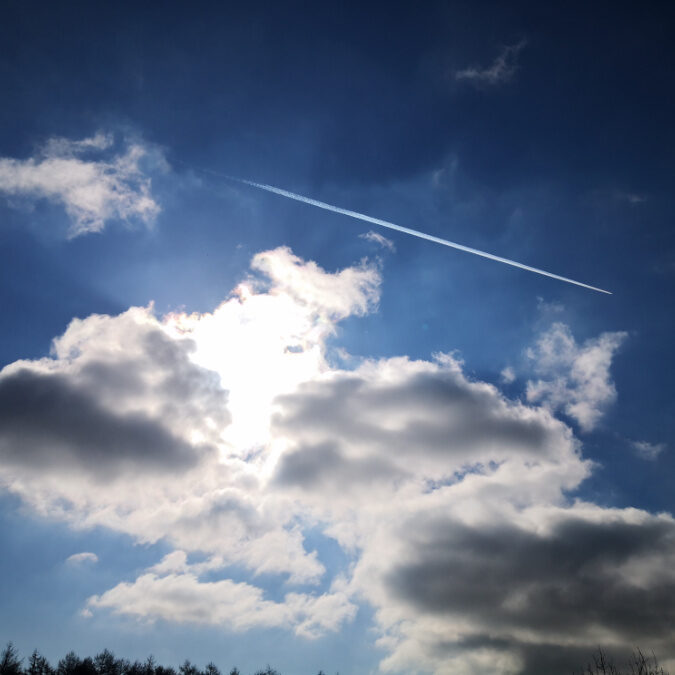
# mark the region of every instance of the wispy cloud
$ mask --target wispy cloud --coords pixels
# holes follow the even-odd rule
[[[378,245],[394,253],[396,249],[394,243],[389,239],[380,234],[375,232],[371,230],[369,232],[360,234],[359,237],[365,240],[369,241]]]
[[[466,68],[455,72],[455,79],[468,82],[480,87],[485,86],[494,86],[510,82],[513,78],[518,68],[518,56],[527,43],[526,40],[522,40],[515,45],[505,46],[490,66],[486,67],[482,67],[475,65]]]
[[[66,559],[66,563],[71,565],[78,566],[87,563],[98,563],[98,557],[95,553],[91,552],[80,552],[70,556]]]
[[[656,460],[661,453],[666,449],[666,444],[662,443],[652,443],[645,441],[631,441],[630,445],[637,455],[639,457],[646,460],[652,461]]]
[[[52,137],[35,156],[27,159],[0,158],[0,193],[29,200],[44,199],[63,206],[71,220],[69,237],[100,231],[111,220],[138,221],[146,225],[151,225],[161,209],[151,193],[151,181],[142,168],[143,159],[152,155],[156,163],[164,163],[163,157],[157,150],[139,141],[124,142],[121,149],[116,149],[112,134],[99,133],[91,137],[80,140]]]

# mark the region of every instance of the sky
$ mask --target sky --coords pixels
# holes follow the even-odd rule
[[[176,666],[186,659],[249,673],[269,663],[285,675],[315,674],[564,675],[582,667],[600,644],[620,661],[638,646],[675,670],[675,414],[672,304],[675,298],[673,8],[625,3],[309,3],[47,2],[7,0],[0,23],[0,590],[0,637],[27,655],[36,647],[53,662],[72,649],[84,657],[104,650]],[[519,269],[256,188],[244,181],[272,186],[608,290],[611,296]]]

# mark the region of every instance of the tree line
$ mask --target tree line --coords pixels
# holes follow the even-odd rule
[[[152,656],[143,661],[132,661],[116,657],[107,649],[93,657],[80,658],[72,651],[66,654],[54,667],[35,649],[25,663],[14,646],[10,641],[0,655],[0,675],[224,675],[214,663],[209,663],[202,670],[187,660],[177,669],[157,664]],[[259,670],[253,675],[281,675],[277,670],[268,666],[264,669]],[[240,671],[235,667],[229,671],[229,675],[241,675]],[[324,671],[319,671],[318,675],[325,675]]]
[[[117,658],[107,649],[93,657],[80,658],[72,651],[67,654],[54,667],[35,649],[25,664],[12,643],[9,642],[0,656],[0,675],[224,675],[213,662],[209,663],[201,670],[187,659],[177,670],[172,667],[167,667],[157,664],[151,655],[143,662]],[[647,656],[639,649],[634,652],[626,670],[619,669],[603,650],[599,649],[585,669],[581,671],[581,675],[670,675],[658,663],[655,655]],[[253,675],[281,675],[268,665],[265,669],[256,671]],[[229,671],[229,675],[241,675],[240,671],[235,667]],[[316,675],[326,675],[322,670]]]

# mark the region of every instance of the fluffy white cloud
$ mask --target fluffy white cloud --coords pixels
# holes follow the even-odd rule
[[[535,371],[542,378],[527,383],[527,399],[531,402],[542,403],[554,410],[560,410],[578,422],[583,431],[589,431],[596,427],[605,410],[616,398],[617,393],[609,372],[613,357],[628,335],[624,332],[609,332],[588,340],[581,345],[577,344],[568,326],[558,321],[540,336],[534,347],[526,352],[532,361]]]
[[[127,142],[123,152],[113,153],[113,136],[101,133],[92,137],[77,141],[61,138],[50,139],[36,157],[23,160],[0,157],[0,193],[31,199],[46,199],[64,206],[72,222],[69,232],[70,237],[102,230],[107,221],[117,219],[128,221],[137,220],[147,225],[153,222],[160,209],[151,193],[151,182],[141,169],[141,160],[149,154],[155,155],[155,161],[164,162],[156,151],[139,142]]]
[[[246,583],[232,581],[228,579],[208,582],[199,580],[193,573],[158,575],[147,572],[131,583],[121,583],[100,596],[92,596],[88,601],[88,610],[103,608],[152,621],[159,619],[181,623],[208,624],[239,631],[257,627],[291,627],[296,634],[315,639],[327,631],[337,631],[345,621],[353,618],[357,609],[344,592],[315,595],[288,593],[282,603],[264,599],[262,590]]]
[[[334,332],[336,322],[352,313],[363,313],[377,301],[379,272],[366,263],[331,274],[299,259],[283,248],[257,255],[252,263],[259,276],[251,278],[211,314],[155,317],[151,308],[133,308],[116,317],[96,315],[72,322],[65,334],[54,341],[52,358],[12,363],[0,372],[0,481],[11,491],[21,496],[41,513],[63,517],[77,527],[101,525],[125,532],[146,543],[165,538],[181,550],[199,551],[248,568],[254,573],[286,574],[291,583],[317,583],[324,570],[315,553],[304,550],[302,533],[289,504],[264,492],[270,454],[265,451],[273,396],[295,387],[299,379],[310,379],[327,367],[323,342]]]
[[[533,395],[528,403],[508,399],[495,386],[470,378],[457,358],[442,353],[427,361],[404,357],[361,361],[351,371],[331,366],[326,346],[341,319],[370,312],[379,300],[379,271],[366,262],[331,274],[281,248],[255,256],[252,276],[211,313],[155,317],[151,308],[134,308],[116,317],[96,316],[74,321],[55,343],[51,358],[15,362],[0,372],[0,483],[40,512],[80,527],[106,526],[143,542],[164,541],[172,550],[138,577],[93,595],[83,613],[110,611],[144,621],[162,620],[218,626],[229,631],[280,625],[310,639],[341,628],[364,602],[372,607],[385,670],[409,673],[567,673],[596,647],[639,643],[673,658],[675,614],[675,524],[671,517],[629,509],[607,509],[568,497],[593,470],[571,428],[553,416],[558,407],[587,421],[610,400],[609,362],[624,335],[606,334],[579,347],[562,324],[545,334],[531,353],[542,377],[562,378],[561,395]],[[332,578],[316,552],[307,549],[306,534],[310,530],[335,539],[351,562]],[[271,600],[261,587],[260,575],[277,575],[286,585],[283,597]],[[232,564],[250,576],[244,581],[225,578]]]

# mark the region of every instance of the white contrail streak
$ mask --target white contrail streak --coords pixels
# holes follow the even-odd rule
[[[336,206],[273,186],[239,178],[207,169],[198,169],[202,172],[260,189],[297,201],[383,227],[398,231],[436,243],[509,265],[578,286],[602,293],[611,295],[611,292],[562,276],[509,259],[463,245],[380,219]],[[188,166],[185,162],[177,161]]]
[[[363,221],[401,232],[489,259],[575,285],[606,294],[611,294],[611,292],[562,276],[502,257],[469,247],[412,229],[350,210],[336,206],[269,185],[227,176],[231,180],[323,209],[351,217]]]

